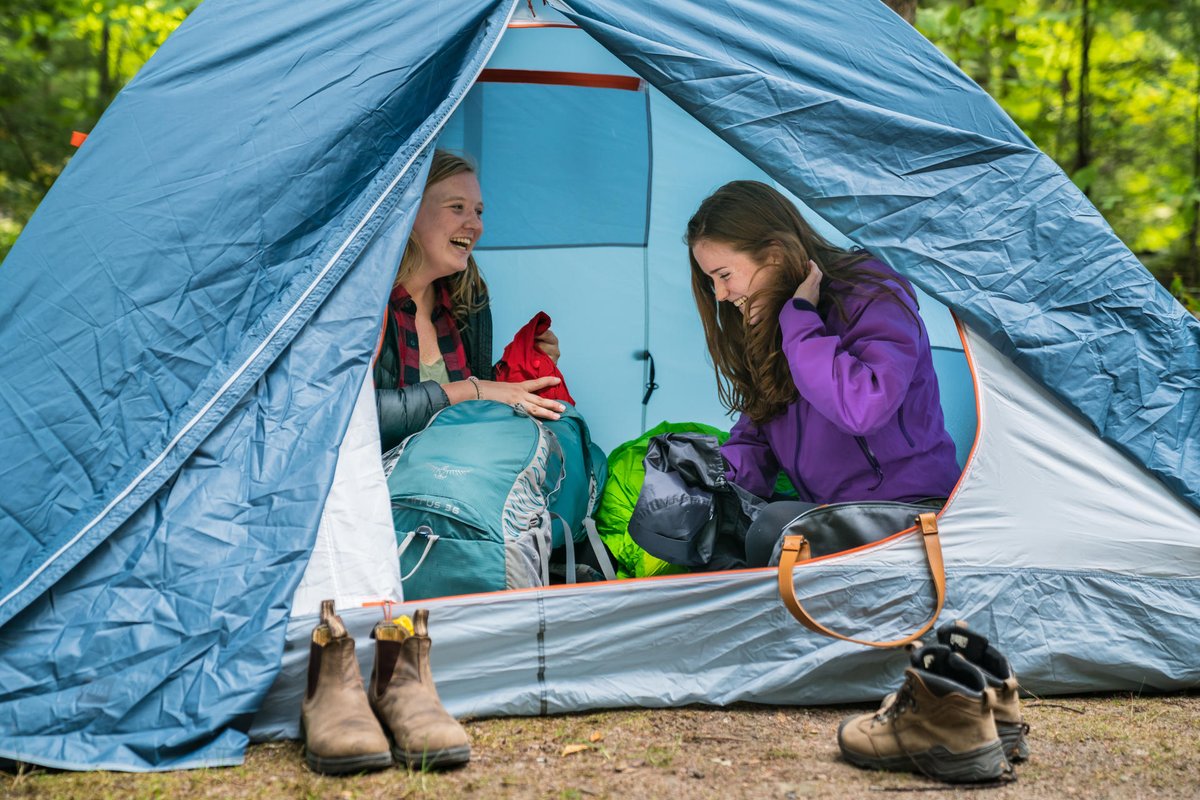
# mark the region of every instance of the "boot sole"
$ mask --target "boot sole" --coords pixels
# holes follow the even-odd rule
[[[1007,758],[1013,763],[1025,761],[1029,758],[1029,749],[1025,734],[1025,726],[1020,723],[1001,723],[997,722],[997,729]]]
[[[838,727],[838,744],[844,759],[855,766],[881,770],[914,772],[951,783],[974,783],[999,780],[1008,769],[1004,747],[999,739],[980,748],[962,753],[954,753],[939,744],[925,751],[884,757],[872,756],[847,749],[843,744],[842,731],[848,720]]]
[[[394,745],[391,750],[391,756],[397,763],[405,766],[411,770],[422,771],[448,769],[464,765],[469,762],[471,753],[470,744],[437,750],[419,751],[405,751]]]
[[[391,752],[374,753],[355,756],[339,757],[323,757],[315,754],[305,748],[305,759],[308,766],[312,771],[322,774],[336,775],[374,771],[389,768],[393,762]]]

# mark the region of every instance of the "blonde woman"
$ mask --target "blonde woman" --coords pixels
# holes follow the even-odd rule
[[[383,450],[387,450],[425,426],[438,409],[467,400],[484,399],[502,402],[544,419],[557,419],[565,407],[558,401],[538,396],[537,392],[561,381],[551,377],[515,383],[493,382],[491,317],[487,289],[472,254],[483,233],[483,198],[474,167],[467,160],[442,150],[434,154],[424,193],[389,301],[383,340],[374,375]],[[559,356],[558,339],[548,330],[536,343],[556,363]]]

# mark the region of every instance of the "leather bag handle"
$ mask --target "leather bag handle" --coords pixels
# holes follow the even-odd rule
[[[850,637],[833,631],[814,620],[803,607],[796,596],[793,575],[796,562],[810,559],[810,545],[803,535],[785,536],[778,571],[779,591],[784,604],[792,615],[810,631],[838,639],[868,646],[883,648],[901,647],[917,640],[932,628],[945,604],[945,571],[939,536],[936,513],[931,511],[919,514],[915,519],[921,534],[936,595],[936,606],[932,617],[916,632],[904,638],[883,642],[877,642]]]

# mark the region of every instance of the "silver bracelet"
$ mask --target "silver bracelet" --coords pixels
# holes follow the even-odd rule
[[[482,397],[481,389],[478,378],[474,376],[468,376],[467,379],[474,386],[476,394],[476,399],[481,401]]]

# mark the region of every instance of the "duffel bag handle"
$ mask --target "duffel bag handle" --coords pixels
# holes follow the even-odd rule
[[[921,534],[936,595],[936,606],[932,617],[916,632],[904,638],[883,642],[870,641],[847,636],[829,629],[813,619],[803,607],[796,596],[793,578],[793,571],[797,561],[809,559],[809,542],[801,535],[787,536],[784,540],[778,571],[778,581],[780,594],[785,606],[798,621],[811,631],[841,640],[874,647],[887,648],[903,646],[917,640],[932,628],[943,608],[945,600],[945,571],[939,536],[936,512],[921,512],[915,519]]]

